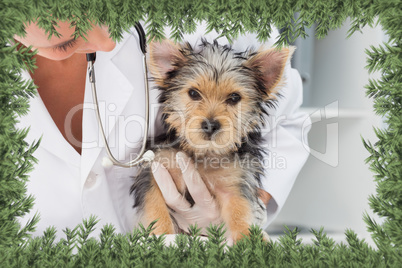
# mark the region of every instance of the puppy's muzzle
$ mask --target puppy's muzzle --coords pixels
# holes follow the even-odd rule
[[[221,127],[221,123],[220,125],[219,121],[213,119],[211,120],[206,119],[208,120],[204,120],[201,124],[201,128],[204,133],[205,133],[209,140],[211,138],[213,134],[215,134]]]

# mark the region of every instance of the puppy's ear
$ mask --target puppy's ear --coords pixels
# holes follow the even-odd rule
[[[166,78],[168,73],[181,65],[186,60],[182,52],[181,54],[181,46],[167,39],[165,39],[160,42],[158,41],[152,41],[150,44],[150,71],[158,83],[160,83]]]
[[[257,71],[257,76],[265,87],[265,90],[269,98],[275,98],[274,94],[277,93],[277,89],[282,81],[283,73],[287,62],[291,57],[296,47],[292,46],[285,48],[279,49],[275,48],[259,51],[254,55],[249,58],[246,63],[246,66],[251,69]]]

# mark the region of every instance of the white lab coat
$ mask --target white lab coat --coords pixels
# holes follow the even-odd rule
[[[39,95],[30,100],[30,112],[20,119],[19,128],[31,126],[26,141],[31,143],[42,137],[40,146],[33,155],[38,159],[38,163],[30,174],[30,180],[27,185],[28,194],[34,195],[36,200],[33,209],[19,221],[23,224],[38,212],[41,219],[33,235],[41,235],[48,226],[56,226],[58,238],[65,237],[62,231],[66,227],[73,228],[91,215],[97,216],[99,220],[93,236],[98,236],[103,225],[108,223],[113,224],[119,234],[131,231],[136,224],[136,214],[133,208],[134,200],[129,194],[136,168],[124,168],[103,166],[102,161],[107,155],[98,131],[89,82],[86,82],[83,117],[82,154],[78,154],[62,136],[43,103]],[[139,149],[143,133],[145,104],[144,97],[144,83],[141,58],[137,35],[124,34],[123,40],[110,52],[97,52],[95,67],[98,96],[104,128],[114,155],[123,160],[131,160]],[[304,148],[302,140],[308,131],[309,119],[306,115],[296,111],[302,102],[302,84],[298,72],[287,66],[286,71],[288,82],[281,92],[284,97],[279,100],[278,108],[271,111],[272,116],[264,132],[270,154],[267,161],[267,171],[263,183],[264,189],[273,196],[268,206],[268,224],[273,220],[282,207],[301,168],[307,159],[308,151]],[[150,82],[151,106],[151,135],[161,131],[157,100],[158,92]],[[233,48],[244,49],[254,42],[254,46],[258,47],[252,35],[240,39]],[[198,34],[184,37],[192,43],[202,35]],[[22,74],[25,79],[31,79],[27,72]],[[210,41],[214,34],[209,34]]]

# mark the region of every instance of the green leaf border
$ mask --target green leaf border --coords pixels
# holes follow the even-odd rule
[[[397,0],[344,1],[308,0],[281,1],[221,0],[190,1],[186,0],[163,0],[135,1],[113,0],[61,1],[1,0],[0,5],[0,217],[0,262],[3,266],[65,266],[69,267],[84,266],[237,266],[347,266],[396,267],[402,263],[402,164],[402,55],[401,50],[402,26],[402,2]],[[34,84],[21,80],[20,69],[34,69],[33,53],[26,50],[15,51],[15,47],[8,47],[7,42],[16,34],[24,34],[23,22],[36,20],[51,35],[58,35],[55,20],[70,20],[76,27],[75,35],[85,37],[85,33],[91,26],[89,21],[108,25],[112,39],[119,40],[124,32],[140,20],[146,21],[148,38],[163,38],[163,26],[169,26],[173,29],[171,39],[180,40],[184,33],[192,33],[198,21],[207,21],[207,30],[215,30],[230,40],[247,31],[256,32],[260,41],[269,38],[272,24],[283,30],[277,45],[285,45],[299,36],[306,37],[306,27],[316,24],[316,38],[324,38],[330,30],[340,27],[347,17],[352,20],[348,36],[368,25],[372,27],[377,20],[389,37],[389,41],[378,47],[372,47],[366,50],[368,71],[381,71],[381,78],[370,81],[366,87],[368,97],[373,98],[375,113],[385,117],[386,129],[374,129],[379,141],[374,144],[363,140],[363,144],[370,153],[367,162],[374,173],[377,184],[377,194],[369,198],[370,208],[385,220],[380,225],[365,214],[364,219],[378,249],[370,248],[365,241],[359,240],[353,231],[347,230],[345,234],[348,244],[337,244],[322,231],[312,231],[316,238],[314,245],[304,245],[297,237],[298,230],[290,230],[276,243],[258,243],[259,230],[254,227],[252,237],[244,240],[232,247],[226,248],[216,242],[222,239],[222,230],[217,227],[210,229],[211,235],[207,243],[202,242],[195,236],[177,236],[177,247],[163,247],[163,237],[149,236],[149,229],[136,230],[130,235],[115,234],[112,226],[104,226],[99,240],[87,239],[87,234],[97,222],[92,217],[73,230],[65,230],[66,239],[56,243],[54,229],[49,228],[41,238],[28,239],[27,232],[32,231],[39,218],[35,217],[31,222],[21,228],[16,220],[17,216],[24,215],[32,206],[33,196],[26,196],[25,184],[36,160],[31,155],[40,143],[28,144],[24,141],[28,129],[20,130],[15,128],[17,116],[28,112],[28,100],[34,93]]]

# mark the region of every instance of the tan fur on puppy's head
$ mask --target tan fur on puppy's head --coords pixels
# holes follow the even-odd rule
[[[182,149],[188,152],[204,155],[224,155],[237,150],[242,142],[246,141],[252,133],[258,133],[264,122],[267,107],[273,104],[277,90],[283,80],[283,72],[286,64],[295,48],[273,49],[262,50],[257,52],[247,51],[240,53],[235,53],[229,46],[220,46],[215,41],[212,45],[204,40],[199,49],[194,49],[188,44],[176,44],[168,40],[160,42],[152,42],[150,53],[150,70],[159,88],[162,92],[161,97],[166,123],[170,131],[174,131],[180,140]]]

